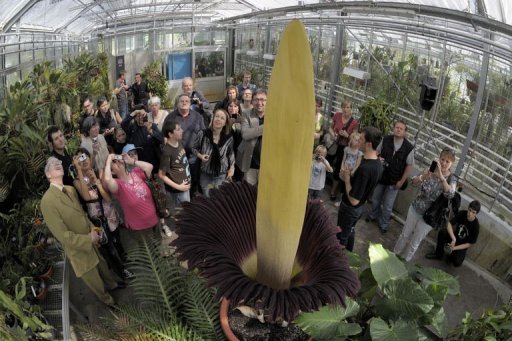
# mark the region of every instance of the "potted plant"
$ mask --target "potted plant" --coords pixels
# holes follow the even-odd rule
[[[307,196],[311,159],[313,122],[308,113],[314,111],[313,66],[307,37],[302,23],[293,19],[284,30],[272,74],[267,100],[258,189],[246,183],[227,184],[211,192],[211,198],[199,197],[192,203],[185,203],[177,218],[177,238],[172,244],[176,246],[179,259],[187,262],[190,269],[198,269],[200,275],[205,277],[209,286],[217,289],[216,297],[228,299],[231,308],[243,304],[263,312],[264,321],[281,324],[292,322],[299,312],[315,310],[326,304],[343,304],[345,296],[355,296],[360,286],[358,279],[348,266],[348,262],[335,235],[340,230],[333,225],[327,212],[319,201],[307,201]],[[296,50],[306,52],[297,55]],[[305,70],[299,73],[294,70]]]

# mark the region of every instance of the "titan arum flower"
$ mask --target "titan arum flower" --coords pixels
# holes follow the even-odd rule
[[[357,277],[349,268],[347,260],[335,236],[338,230],[330,220],[328,214],[319,201],[308,201],[307,196],[313,145],[314,117],[314,88],[313,67],[309,44],[303,24],[296,19],[287,25],[282,35],[271,78],[266,109],[258,189],[246,183],[227,184],[211,192],[211,198],[200,197],[193,203],[185,203],[176,223],[179,237],[175,242],[180,260],[187,260],[190,269],[197,268],[210,286],[218,288],[217,296],[229,299],[231,307],[242,304],[263,310],[268,321],[292,321],[300,311],[315,310],[326,304],[343,304],[345,295],[354,296],[361,287]]]

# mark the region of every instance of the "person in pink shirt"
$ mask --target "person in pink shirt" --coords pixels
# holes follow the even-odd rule
[[[137,231],[148,230],[158,231],[155,228],[159,221],[151,194],[150,189],[145,182],[146,174],[150,178],[153,165],[150,163],[134,159],[127,154],[120,155],[110,154],[107,159],[104,176],[104,180],[110,193],[117,197],[124,214],[125,225],[128,229]],[[113,178],[112,174],[117,177]]]

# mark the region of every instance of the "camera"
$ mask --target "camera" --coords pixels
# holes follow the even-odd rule
[[[87,159],[87,155],[84,153],[82,153],[79,157],[79,161],[82,162],[83,162]]]
[[[92,141],[93,143],[97,143],[98,142],[98,138],[96,137],[91,139],[93,140]]]
[[[143,122],[146,123],[144,122],[148,122],[148,118],[147,113],[143,118]]]
[[[317,155],[315,157],[316,162],[317,161],[321,161],[322,160],[321,156]]]
[[[430,166],[429,171],[432,173],[436,170],[437,166],[437,162],[434,160],[433,160]]]
[[[117,154],[113,156],[113,160],[122,160],[123,159],[121,155],[117,155]]]

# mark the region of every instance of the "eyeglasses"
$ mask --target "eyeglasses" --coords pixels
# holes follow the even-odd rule
[[[265,98],[254,98],[254,101],[259,102],[265,102],[268,100]]]

